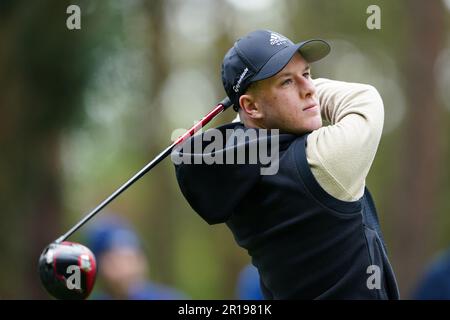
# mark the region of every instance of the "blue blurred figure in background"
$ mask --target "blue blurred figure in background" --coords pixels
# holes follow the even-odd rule
[[[247,264],[240,273],[238,278],[237,287],[237,295],[238,299],[243,300],[263,300],[264,298],[261,290],[260,283],[260,279],[258,271],[252,264]]]
[[[413,299],[424,300],[450,300],[450,250],[448,250],[432,262],[424,274],[417,288],[415,293],[413,295]]]
[[[98,267],[98,280],[97,284],[101,286],[101,291],[95,289],[92,299],[98,299],[145,300],[173,300],[186,299],[186,296],[177,290],[169,287],[153,283],[147,279],[148,273],[148,266],[147,259],[138,236],[130,225],[122,218],[109,213],[104,217],[100,218],[96,223],[92,225],[87,234],[88,246],[93,252],[96,258]]]

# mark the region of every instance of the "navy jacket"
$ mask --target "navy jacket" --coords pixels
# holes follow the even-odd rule
[[[199,160],[208,152],[194,152],[194,143],[200,143],[203,149],[211,143],[202,138],[203,133],[190,139],[172,153],[190,160],[176,165],[176,175],[181,191],[193,209],[210,224],[226,223],[233,234],[238,245],[247,250],[259,272],[263,292],[266,299],[398,299],[399,295],[394,274],[388,259],[381,233],[375,207],[368,189],[359,201],[345,202],[332,197],[318,184],[307,163],[306,150],[307,135],[280,134],[276,136],[279,143],[278,172],[272,175],[261,175],[261,162],[254,164],[208,164]],[[261,142],[274,143],[274,136],[263,137],[258,134],[257,138],[225,145],[229,137],[226,130],[235,129],[248,130],[240,123],[232,123],[218,128],[223,134],[223,148],[208,149],[210,154],[217,156],[232,149],[249,151],[252,146]]]

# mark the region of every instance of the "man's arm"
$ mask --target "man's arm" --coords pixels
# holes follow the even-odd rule
[[[336,198],[345,201],[353,201],[359,199],[364,194],[365,180],[374,159],[381,136],[384,119],[383,102],[377,90],[369,85],[322,79],[315,79],[317,94],[320,103],[322,118],[332,124],[313,131],[308,137],[306,153],[308,162],[316,179],[323,189]]]

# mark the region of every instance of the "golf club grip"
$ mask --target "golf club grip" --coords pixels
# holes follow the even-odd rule
[[[189,130],[164,150],[143,168],[101,203],[97,207],[87,214],[75,225],[67,232],[56,240],[55,243],[60,243],[66,240],[71,235],[86,223],[96,214],[112,201],[130,186],[139,179],[171,153],[174,147],[196,133],[200,129],[222,112],[232,105],[230,100],[227,96],[218,104],[204,117]]]
[[[190,129],[177,139],[174,144],[177,145],[183,142],[193,135],[207,124],[219,114],[231,106],[232,104],[229,98],[227,97],[224,99],[212,110],[206,115]]]
[[[233,104],[229,98],[230,97],[226,97],[218,104],[221,105],[224,107],[224,110],[228,109],[229,107],[233,105]]]

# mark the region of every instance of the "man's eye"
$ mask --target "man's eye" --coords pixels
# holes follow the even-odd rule
[[[283,84],[281,85],[286,85],[292,83],[292,79],[287,79],[281,83]]]
[[[302,74],[304,75],[303,76],[308,78],[309,76],[310,78],[310,72],[306,72]]]

